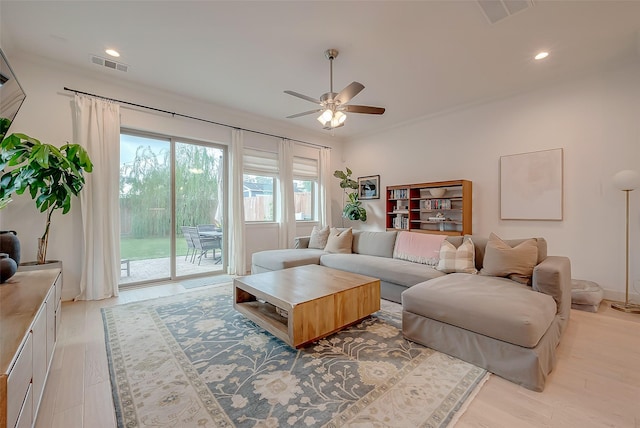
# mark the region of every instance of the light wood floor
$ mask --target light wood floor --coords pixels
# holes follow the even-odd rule
[[[475,427],[631,427],[640,428],[640,315],[625,314],[613,310],[604,302],[597,314],[572,311],[571,320],[558,349],[558,365],[548,380],[544,393],[532,392],[493,375],[483,387],[456,426],[464,428]],[[109,378],[100,308],[128,302],[175,294],[187,291],[179,284],[125,290],[118,298],[95,302],[63,302],[63,314],[60,335],[36,424],[37,428],[53,427],[68,428],[111,428],[116,426]]]

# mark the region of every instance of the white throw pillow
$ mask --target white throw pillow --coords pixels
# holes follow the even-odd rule
[[[324,249],[327,243],[330,231],[329,226],[326,226],[320,229],[318,226],[314,226],[312,231],[310,237],[308,248],[319,249]]]
[[[348,254],[352,253],[352,243],[353,239],[352,228],[350,228],[340,231],[335,228],[331,228],[328,239],[327,244],[323,250],[332,253],[341,253]]]
[[[475,267],[475,247],[471,239],[466,237],[464,241],[457,249],[453,244],[446,240],[443,241],[441,245],[438,265],[436,269],[445,273],[452,273],[456,272],[473,274],[477,273],[477,269]]]

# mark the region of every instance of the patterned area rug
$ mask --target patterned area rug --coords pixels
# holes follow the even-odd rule
[[[384,302],[383,309],[349,328],[300,350],[293,349],[260,328],[232,308],[232,286],[221,286],[178,295],[102,309],[114,402],[119,427],[392,427],[447,427],[488,377],[485,370],[405,340],[401,335],[399,305]]]

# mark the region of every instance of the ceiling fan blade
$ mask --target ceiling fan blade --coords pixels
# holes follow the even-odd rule
[[[346,112],[356,113],[373,114],[381,115],[385,112],[385,108],[369,106],[353,105],[347,105],[345,106],[341,106],[340,109]]]
[[[342,90],[334,99],[337,104],[345,104],[354,97],[365,88],[363,84],[354,81]]]
[[[304,112],[288,116],[285,118],[295,118],[319,112],[323,110],[324,109],[315,109],[313,110]]]
[[[294,91],[287,90],[283,92],[285,93],[302,99],[318,104],[321,104],[320,100],[298,93]]]

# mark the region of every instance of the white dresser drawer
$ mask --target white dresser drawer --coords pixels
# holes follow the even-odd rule
[[[62,293],[62,283],[63,285],[62,278],[62,273],[60,273],[57,278],[55,282],[55,302],[54,307],[57,307],[57,304],[61,301]]]
[[[23,406],[17,421],[16,428],[31,428],[33,424],[34,420],[33,411],[32,409],[33,405],[33,389],[30,385],[28,390]]]
[[[30,331],[22,348],[20,351],[15,363],[11,369],[7,381],[7,426],[11,427],[15,426],[24,401],[31,384],[32,374],[32,336]],[[31,406],[29,406],[29,412],[31,413]]]

